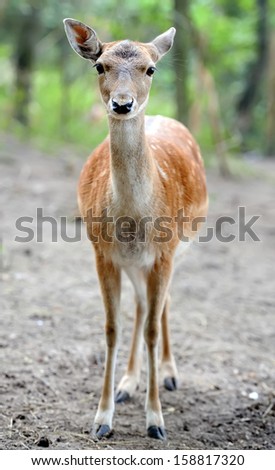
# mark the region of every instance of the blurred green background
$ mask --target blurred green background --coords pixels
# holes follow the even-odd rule
[[[219,162],[222,171],[226,172],[228,155],[247,153],[275,156],[275,0],[168,0],[161,2],[157,0],[0,0],[0,110],[0,125],[3,130],[15,134],[21,138],[30,139],[37,145],[49,150],[68,143],[89,151],[102,140],[107,131],[107,123],[97,87],[97,75],[90,63],[77,57],[68,44],[61,20],[66,17],[76,18],[93,27],[103,41],[127,38],[147,42],[174,24],[177,29],[176,42],[173,49],[158,66],[158,71],[155,75],[147,112],[175,117],[187,124],[198,140],[209,162],[212,158]]]

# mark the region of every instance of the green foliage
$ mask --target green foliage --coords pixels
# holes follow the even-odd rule
[[[97,89],[96,73],[87,63],[76,56],[70,48],[66,40],[62,23],[63,17],[74,17],[89,24],[98,32],[101,39],[105,41],[127,37],[134,40],[148,41],[173,24],[173,1],[143,0],[136,2],[129,0],[64,0],[9,0],[4,2],[0,10],[4,19],[0,32],[2,43],[0,50],[0,106],[2,110],[0,117],[0,125],[18,132],[18,127],[12,119],[14,100],[13,48],[18,38],[17,32],[21,17],[26,14],[31,6],[39,9],[39,31],[36,40],[36,63],[33,75],[33,86],[31,98],[29,135],[45,145],[58,142],[70,142],[91,149],[101,140],[107,131],[106,118],[100,114],[95,117],[99,109],[103,110]],[[195,0],[190,3],[190,16],[202,40],[206,59],[217,88],[225,139],[231,139],[235,132],[235,103],[242,89],[247,65],[256,56],[255,45],[256,9],[252,7],[251,0],[241,0],[234,2],[227,0]],[[171,53],[158,66],[159,70],[155,77],[147,113],[175,116],[173,58]],[[206,107],[207,97],[201,102],[202,114],[198,137],[203,148],[214,150]],[[258,146],[263,132],[263,124],[266,105],[262,97],[255,108],[255,125],[259,132],[252,132],[250,146]],[[197,96],[197,51],[193,48],[190,55],[190,76],[188,86],[192,105],[196,104]],[[275,23],[274,13],[270,21]]]

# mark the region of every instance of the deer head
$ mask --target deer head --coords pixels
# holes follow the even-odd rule
[[[143,43],[126,40],[107,43],[102,43],[94,30],[85,24],[73,19],[65,19],[64,24],[65,30],[70,44],[74,51],[83,58],[90,61],[97,70],[99,77],[99,83],[101,95],[109,115],[117,119],[130,119],[136,116],[140,112],[145,109],[147,102],[153,75],[156,69],[156,63],[169,51],[173,44],[174,35],[176,31],[173,27],[157,37],[150,43]]]

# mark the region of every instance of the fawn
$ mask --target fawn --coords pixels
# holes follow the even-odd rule
[[[207,211],[207,194],[204,168],[199,148],[192,136],[185,126],[176,120],[159,116],[145,117],[145,110],[156,64],[172,47],[176,28],[171,28],[148,43],[143,43],[126,40],[107,43],[101,42],[92,28],[76,20],[65,19],[64,24],[69,43],[78,55],[92,62],[97,71],[102,99],[106,108],[109,124],[109,135],[93,152],[81,172],[78,189],[78,196],[80,211],[87,224],[87,231],[94,247],[97,271],[106,315],[106,360],[102,393],[94,422],[93,435],[98,439],[111,434],[115,402],[123,402],[132,397],[139,384],[144,338],[147,351],[147,368],[146,423],[148,437],[164,440],[166,436],[158,388],[158,345],[161,331],[162,337],[161,375],[167,390],[177,389],[178,375],[176,365],[170,346],[168,321],[169,288],[175,251],[181,239],[179,232],[180,224],[185,244],[195,236]],[[134,287],[136,299],[136,315],[130,354],[127,369],[114,395],[115,366],[121,327],[120,305],[121,277],[122,269],[126,272]]]

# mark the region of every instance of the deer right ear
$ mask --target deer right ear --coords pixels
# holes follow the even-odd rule
[[[63,20],[65,31],[69,42],[71,46],[76,53],[83,58],[90,60],[94,62],[98,59],[102,52],[102,44],[97,37],[96,32],[90,27],[83,23],[73,19],[68,18]]]

